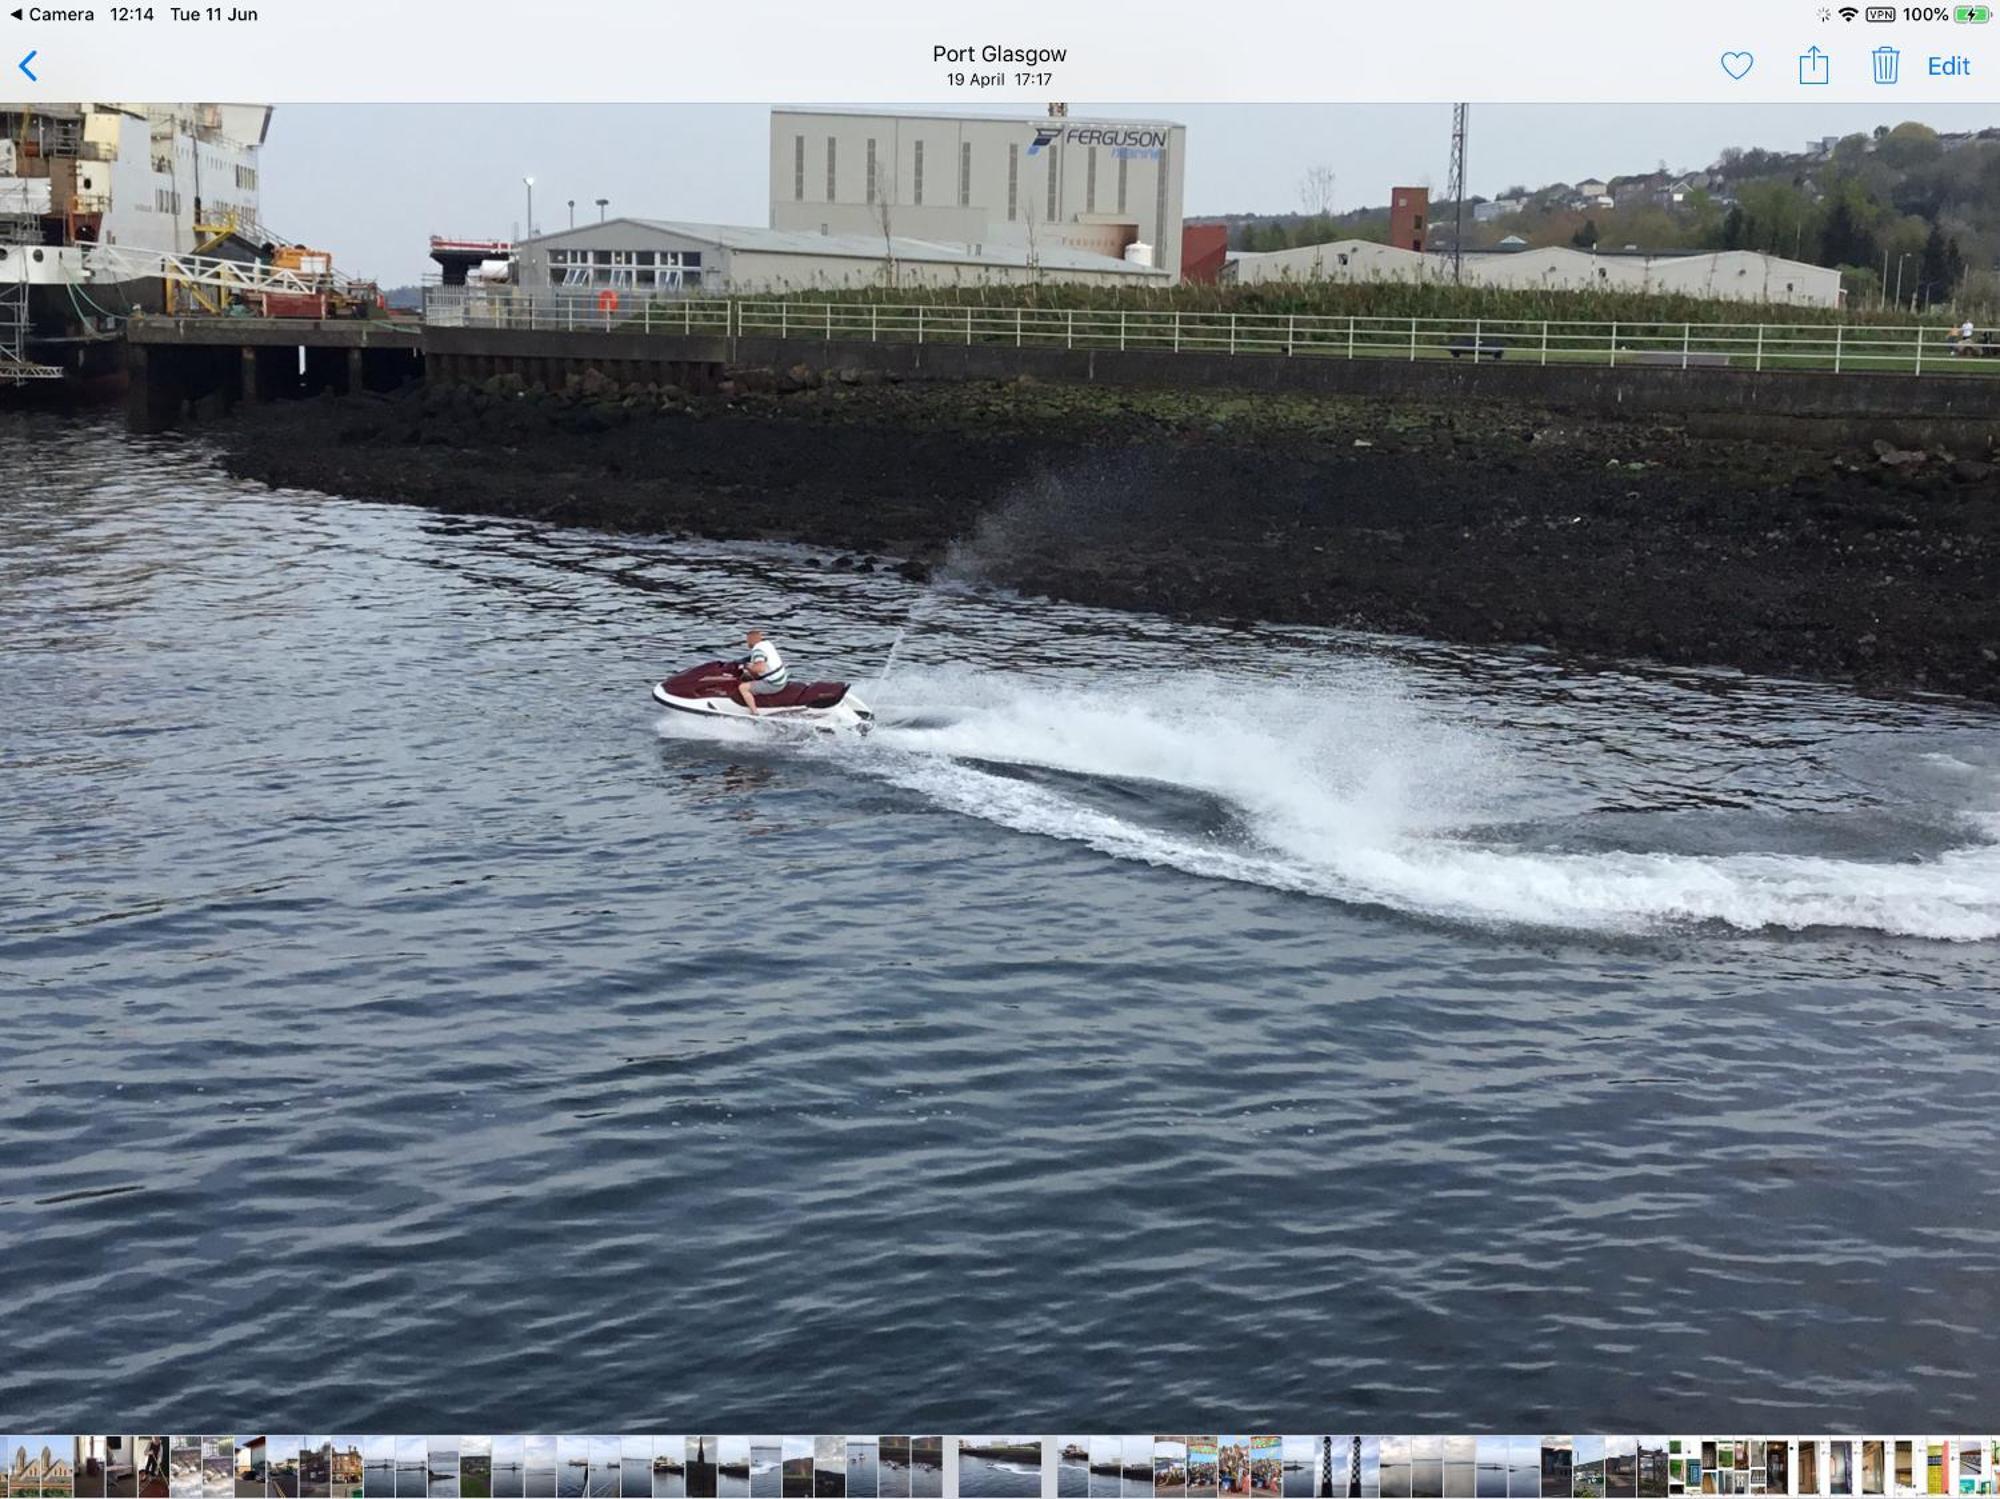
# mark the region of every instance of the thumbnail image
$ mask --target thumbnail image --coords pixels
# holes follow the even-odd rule
[[[686,1499],[687,1439],[683,1434],[660,1435],[654,1439],[654,1455],[652,1461],[653,1489],[654,1499]]]
[[[1632,1436],[1610,1436],[1605,1439],[1604,1476],[1604,1492],[1607,1499],[1637,1499],[1637,1438]]]
[[[487,1436],[465,1436],[460,1439],[459,1456],[459,1499],[493,1499],[493,1455],[494,1439]],[[650,1474],[647,1474],[647,1487],[642,1493],[642,1499],[650,1499]]]
[[[1597,1435],[1579,1435],[1575,1437],[1571,1492],[1576,1499],[1606,1499],[1606,1442],[1604,1437]]]
[[[434,1435],[426,1438],[426,1480],[429,1499],[460,1499],[460,1438],[456,1435]]]
[[[786,1499],[810,1499],[813,1489],[814,1452],[811,1437],[787,1436],[781,1439],[782,1493]],[[728,1454],[730,1439],[724,1438],[724,1453]]]
[[[1158,1435],[1153,1442],[1154,1492],[1158,1499],[1184,1499],[1186,1491],[1188,1448],[1185,1436]]]
[[[627,1435],[619,1439],[619,1465],[618,1492],[622,1499],[652,1499],[652,1463],[654,1443],[652,1437]]]
[[[882,1435],[877,1440],[879,1472],[878,1487],[881,1499],[908,1499],[911,1479],[911,1438],[906,1435]]]
[[[1187,1436],[1186,1493],[1189,1499],[1214,1499],[1218,1494],[1228,1492],[1222,1485],[1222,1449],[1231,1438],[1205,1434],[1191,1434]]]
[[[557,1461],[557,1499],[584,1499],[588,1487],[590,1474],[590,1437],[563,1434],[556,1439]]]
[[[396,1499],[396,1437],[388,1435],[376,1434],[364,1436],[362,1440],[364,1459],[364,1499]]]
[[[840,1499],[847,1494],[848,1445],[845,1436],[823,1436],[814,1437],[814,1472],[813,1493],[826,1499]]]
[[[1892,1461],[1892,1492],[1902,1499],[1911,1499],[1918,1491],[1915,1462],[1916,1444],[1912,1439],[1899,1439],[1894,1442]]]
[[[765,1435],[751,1438],[749,1453],[750,1499],[781,1499],[783,1487],[783,1452],[782,1437]]]
[[[169,1492],[173,1499],[199,1499],[202,1483],[202,1438],[194,1435],[180,1435],[171,1437],[169,1447]]]
[[[1545,1436],[1540,1439],[1540,1493],[1547,1499],[1556,1499],[1560,1496],[1571,1496],[1573,1491],[1574,1443],[1570,1436]]]
[[[1443,1499],[1443,1437],[1434,1435],[1413,1436],[1410,1440],[1411,1462],[1411,1492],[1414,1499]]]
[[[1473,1499],[1477,1473],[1477,1440],[1470,1436],[1448,1436],[1443,1439],[1443,1493],[1446,1499]]]
[[[601,1434],[587,1438],[588,1464],[586,1486],[586,1499],[618,1499],[621,1479],[621,1442],[617,1436]],[[744,1474],[747,1481],[747,1448]]]
[[[558,1444],[556,1437],[544,1435],[529,1435],[524,1438],[524,1477],[525,1499],[556,1499],[559,1482]],[[367,1499],[374,1499],[372,1485]]]
[[[1504,1436],[1483,1436],[1476,1439],[1475,1456],[1475,1499],[1508,1499],[1509,1467],[1511,1438]]]
[[[1828,1446],[1828,1494],[1835,1496],[1849,1496],[1855,1493],[1854,1481],[1853,1446],[1852,1441],[1834,1438]]]
[[[1639,1499],[1667,1499],[1670,1483],[1667,1439],[1663,1436],[1649,1436],[1637,1439],[1637,1478]]]
[[[1800,1439],[1796,1445],[1796,1492],[1801,1495],[1817,1495],[1824,1493],[1825,1467],[1823,1456],[1824,1443],[1813,1439]],[[1710,1457],[1710,1444],[1704,1444],[1703,1456],[1711,1470],[1719,1458],[1719,1452],[1714,1459]],[[1715,1491],[1705,1486],[1703,1493]]]
[[[329,1439],[329,1474],[332,1499],[364,1499],[365,1468],[362,1437],[353,1435],[337,1435]]]
[[[1364,1436],[1358,1439],[1359,1452],[1358,1457],[1360,1472],[1360,1493],[1363,1499],[1379,1499],[1383,1493],[1381,1464],[1382,1450],[1382,1439],[1378,1436]],[[1350,1486],[1353,1475],[1350,1471]],[[1354,1460],[1351,1453],[1350,1464]]]
[[[1876,1496],[1885,1495],[1887,1491],[1887,1449],[1885,1441],[1878,1439],[1864,1439],[1861,1444],[1860,1489],[1863,1496]]]
[[[1283,1485],[1283,1445],[1281,1437],[1274,1435],[1259,1435],[1250,1438],[1250,1493],[1260,1499],[1280,1499]]]
[[[1055,1439],[1056,1491],[1059,1499],[1087,1499],[1090,1492],[1090,1438],[1086,1435],[1060,1435]]]
[[[134,1456],[137,1466],[137,1499],[170,1499],[170,1445],[168,1435],[140,1435],[134,1438]]]
[[[102,1476],[103,1487],[95,1492],[100,1493],[107,1499],[137,1499],[137,1477],[136,1438],[124,1435],[110,1435],[97,1438],[104,1453]],[[92,1491],[84,1487],[91,1482],[91,1476],[81,1466],[74,1472],[80,1499]]]
[[[133,1437],[132,1444],[134,1459],[138,1459],[138,1499],[167,1499],[172,1487],[172,1445],[163,1437]]]
[[[78,1435],[73,1444],[72,1481],[75,1499],[104,1499],[108,1489],[108,1466],[111,1443],[115,1440],[123,1443],[124,1438],[115,1439],[102,1435]]]
[[[496,1435],[491,1438],[490,1453],[490,1483],[494,1499],[525,1499],[525,1438],[519,1435]]]
[[[685,1438],[687,1455],[685,1481],[687,1499],[717,1499],[717,1481],[716,1468],[719,1440],[715,1435],[696,1435]]]
[[[428,1492],[429,1474],[429,1453],[427,1440],[424,1436],[402,1434],[394,1438],[395,1447],[396,1499],[424,1499]]]
[[[304,1440],[301,1435],[288,1433],[266,1437],[266,1471],[267,1493],[274,1499],[298,1499],[300,1479],[300,1457]]]
[[[880,1483],[879,1455],[877,1441],[872,1437],[854,1437],[848,1439],[846,1445],[846,1491],[850,1499],[877,1499]]]
[[[203,1436],[201,1443],[201,1491],[204,1499],[226,1499],[233,1493],[234,1471],[234,1442],[231,1436]]]
[[[718,1499],[749,1499],[751,1492],[751,1441],[747,1435],[722,1435],[717,1446],[716,1476]],[[807,1494],[811,1490],[808,1481]]]
[[[1089,1474],[1088,1499],[1122,1499],[1124,1456],[1124,1440],[1119,1436],[1094,1435],[1089,1438]]]
[[[1384,1499],[1412,1499],[1412,1439],[1407,1436],[1381,1436],[1380,1441],[1380,1493]]]
[[[1321,1456],[1321,1444],[1324,1439],[1307,1436],[1285,1436],[1283,1440],[1283,1471],[1282,1492],[1286,1499],[1315,1499]]]
[[[942,1499],[944,1472],[944,1448],[942,1435],[934,1436],[913,1436],[911,1440],[911,1499]]]
[[[1516,1435],[1508,1439],[1508,1492],[1511,1499],[1539,1499],[1542,1494],[1542,1438],[1531,1435]]]
[[[234,1468],[233,1491],[235,1499],[265,1499],[268,1455],[267,1438],[263,1435],[237,1435],[234,1440]]]
[[[1154,1439],[1148,1435],[1128,1435],[1121,1439],[1122,1458],[1121,1479],[1123,1499],[1145,1499],[1154,1492]]]
[[[332,1488],[331,1473],[332,1439],[327,1435],[309,1434],[302,1439],[298,1470],[298,1482],[301,1499],[331,1499]]]

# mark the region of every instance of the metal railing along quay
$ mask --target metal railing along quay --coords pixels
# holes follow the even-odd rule
[[[2000,375],[2000,329],[1977,330],[1968,342],[1934,325],[1658,322],[1417,318],[1067,308],[1062,309],[779,299],[605,296],[531,298],[433,288],[426,297],[426,322],[438,326],[643,333],[1097,350],[1128,350],[1305,358],[1484,361],[1510,364],[1623,366]]]

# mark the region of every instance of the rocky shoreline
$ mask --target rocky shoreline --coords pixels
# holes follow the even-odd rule
[[[1843,680],[1874,692],[1938,691],[2000,703],[2000,479],[1992,452],[1904,451],[1884,441],[1844,449],[1696,435],[1671,420],[1611,421],[1503,402],[1456,406],[1016,383],[899,383],[806,371],[736,373],[713,395],[592,380],[557,393],[523,388],[515,379],[251,408],[217,430],[228,469],[244,478],[358,497],[624,531],[798,541],[868,558],[891,557],[913,578],[944,568],[1033,595],[1206,618],[1308,623]]]

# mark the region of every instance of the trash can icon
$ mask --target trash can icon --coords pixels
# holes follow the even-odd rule
[[[1899,80],[1900,56],[1899,50],[1890,46],[1880,46],[1873,50],[1872,57],[1874,82],[1879,85],[1895,85]]]

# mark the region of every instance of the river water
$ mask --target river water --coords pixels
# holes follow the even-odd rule
[[[241,486],[195,444],[16,416],[0,427],[1,989],[6,1001],[0,1240],[9,1314],[0,1419],[15,1428],[211,1429],[237,1419],[336,1430],[1085,1430],[1167,1421],[1310,1432],[1339,1409],[1413,1429],[1682,1429],[1730,1411],[1779,1429],[1968,1427],[2000,1406],[2000,994],[2000,722],[1969,706],[1871,702],[1834,688],[1294,631],[1214,629],[817,568],[810,552],[607,537]],[[661,719],[649,680],[727,649],[746,622],[770,628],[800,673],[860,679],[884,726],[864,742],[810,742]]]

